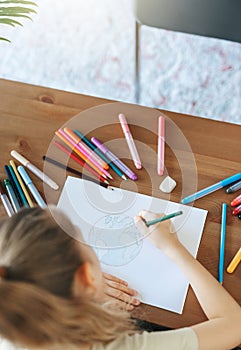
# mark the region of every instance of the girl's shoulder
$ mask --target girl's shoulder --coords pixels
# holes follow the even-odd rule
[[[94,345],[91,350],[156,350],[165,349],[172,350],[176,349],[183,350],[198,350],[198,341],[196,333],[190,328],[181,328],[183,329],[165,331],[157,332],[149,332],[137,333],[133,335],[128,336],[128,335],[118,338],[110,343],[106,345]]]

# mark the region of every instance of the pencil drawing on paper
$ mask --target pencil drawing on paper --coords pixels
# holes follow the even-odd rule
[[[140,252],[142,245],[141,235],[135,226],[132,218],[125,215],[106,215],[97,220],[90,231],[88,237],[88,242],[94,249],[101,263],[117,266],[124,265],[133,260]]]

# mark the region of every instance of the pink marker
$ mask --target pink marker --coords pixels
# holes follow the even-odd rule
[[[100,166],[100,164],[95,161],[92,159],[91,159],[89,154],[85,152],[85,150],[80,147],[71,137],[62,130],[60,128],[58,131],[70,144],[86,157],[91,163],[95,165],[95,167],[99,169],[102,173],[106,175],[108,178],[113,179],[113,178],[109,173],[109,172],[104,169],[104,168]]]
[[[165,121],[164,117],[160,116],[158,122],[158,150],[157,167],[157,171],[159,175],[163,175],[164,171],[164,159],[165,141]]]
[[[134,141],[125,117],[124,114],[119,114],[119,118],[123,132],[127,142],[134,164],[137,169],[141,169],[142,167],[139,155],[136,148]]]

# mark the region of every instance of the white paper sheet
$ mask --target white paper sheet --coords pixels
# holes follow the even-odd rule
[[[79,179],[68,176],[57,206],[67,214],[74,224],[80,228],[86,242],[93,246],[100,260],[104,271],[120,277],[127,281],[130,287],[139,291],[141,302],[182,314],[183,308],[188,288],[188,282],[180,269],[145,238],[141,238],[132,222],[132,218],[143,209],[166,214],[182,210],[183,214],[172,220],[180,240],[192,255],[196,257],[207,214],[206,210],[185,206],[181,204],[168,201],[117,188],[112,190],[104,188],[92,182]]]

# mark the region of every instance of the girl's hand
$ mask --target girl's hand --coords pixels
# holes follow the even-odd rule
[[[172,224],[170,220],[167,220],[156,224],[149,227],[146,226],[145,222],[153,220],[161,217],[166,215],[162,213],[158,214],[148,211],[142,210],[139,216],[134,217],[135,224],[138,229],[143,236],[147,237],[149,241],[150,241],[158,248],[164,252],[174,248],[182,244],[178,241],[177,235]]]
[[[122,309],[129,311],[133,310],[135,306],[136,306],[140,305],[140,301],[135,297],[138,293],[134,290],[128,287],[128,283],[110,274],[104,273],[103,274],[104,291],[105,295],[104,301],[109,301],[107,300],[114,299],[115,301],[115,306],[117,306]]]

